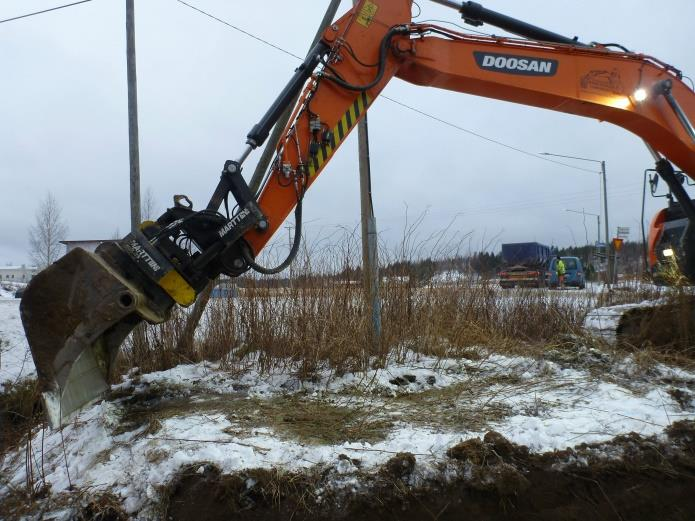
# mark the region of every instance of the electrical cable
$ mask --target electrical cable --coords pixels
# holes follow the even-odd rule
[[[80,4],[87,3],[93,0],[80,0],[80,1],[58,6],[51,8],[18,16],[2,20],[0,20],[0,23],[3,23],[17,20],[41,14],[73,6]]]
[[[359,59],[353,49],[351,44],[347,41],[344,41],[343,44],[347,50],[350,55],[362,66],[371,68],[372,67],[378,67],[380,63],[369,64],[365,63]]]
[[[409,32],[408,28],[404,26],[397,26],[389,29],[380,44],[379,55],[379,68],[375,79],[365,85],[355,85],[348,82],[335,75],[324,75],[324,78],[329,80],[344,88],[349,90],[363,92],[372,88],[381,82],[386,68],[386,57],[389,49],[389,45],[394,35],[399,34],[405,34]],[[332,71],[332,68],[328,67],[327,68]]]
[[[576,192],[574,194],[561,197],[546,198],[537,200],[525,200],[495,207],[487,206],[468,208],[462,208],[462,213],[472,214],[471,213],[479,214],[494,213],[523,210],[564,205],[585,201],[590,201],[595,199],[595,194],[591,195],[578,195],[583,193],[588,194],[594,191]],[[638,193],[642,190],[638,188],[630,188],[623,190],[612,191],[608,194],[613,197],[618,196],[633,195]]]
[[[177,2],[186,6],[206,16],[250,37],[283,53],[293,57],[302,61],[305,59],[272,43],[261,38],[211,14],[188,3],[182,0],[176,0]]]
[[[579,167],[544,157],[534,153],[530,152],[483,135],[455,124],[433,115],[394,99],[384,95],[380,96],[398,105],[421,115],[468,134],[517,152],[534,158],[577,170],[592,173],[598,173],[598,171]]]
[[[596,173],[596,171],[583,168],[546,158],[500,141],[483,135],[476,132],[457,125],[410,106],[404,103],[382,94],[380,97],[384,98],[398,105],[451,127],[468,134],[509,149],[537,159],[556,164],[564,167],[586,172]],[[257,36],[196,7],[182,0],[174,0],[208,17],[271,47],[299,60],[304,59],[295,54],[269,42]]]
[[[421,20],[417,22],[421,24],[433,22],[442,23],[452,25],[460,29],[465,32],[470,32],[479,34],[487,37],[496,38],[497,36],[493,34],[473,29],[469,27],[465,27],[461,25],[451,21],[438,19],[429,19],[425,20]]]
[[[633,51],[631,51],[622,45],[617,43],[603,43],[595,42],[600,46],[609,48],[612,47],[618,48],[623,51],[627,53],[633,53]]]

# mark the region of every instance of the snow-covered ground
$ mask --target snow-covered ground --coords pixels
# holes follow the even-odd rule
[[[0,392],[2,392],[3,384],[7,382],[15,382],[23,378],[35,375],[35,370],[24,332],[19,313],[19,305],[20,299],[5,297],[0,297]]]
[[[692,401],[685,409],[669,393],[676,386],[685,389],[695,383],[695,374],[659,365],[651,369],[649,380],[629,358],[615,363],[590,350],[577,354],[579,365],[590,363],[593,369],[574,368],[561,361],[505,356],[478,350],[481,359],[439,359],[412,354],[407,360],[388,364],[385,368],[335,377],[327,369],[308,382],[296,379],[291,362],[268,374],[260,374],[254,369],[229,372],[212,363],[179,366],[168,371],[126,377],[114,390],[115,397],[90,407],[62,431],[36,430],[31,441],[34,478],[49,484],[54,494],[74,487],[109,491],[122,499],[125,510],[145,519],[158,500],[160,487],[169,483],[182,466],[213,463],[226,473],[252,468],[302,469],[322,465],[341,475],[359,472],[352,460],[361,461],[359,473],[371,470],[399,452],[412,452],[425,473],[445,457],[446,450],[459,442],[494,430],[536,452],[566,448],[580,443],[608,440],[620,433],[658,434],[673,421],[695,418]],[[389,426],[383,438],[371,442],[346,439],[336,443],[316,443],[289,434],[264,418],[264,404],[295,397],[299,406],[320,402],[330,406],[367,410],[369,421],[382,420]],[[28,466],[24,449],[0,460],[0,496],[26,483]],[[128,423],[133,397],[144,399],[149,421],[139,424]],[[605,363],[613,381],[596,377],[595,363]],[[234,415],[235,402],[245,414]],[[460,416],[460,424],[450,419]]]
[[[659,364],[643,369],[630,357],[616,358],[595,349],[577,346],[567,350],[558,348],[533,357],[504,355],[484,348],[473,349],[462,358],[437,358],[410,353],[402,360],[391,360],[384,368],[335,376],[328,368],[319,371],[309,380],[298,379],[296,363],[281,360],[274,371],[259,373],[254,358],[227,364],[209,362],[179,366],[167,371],[145,374],[134,371],[113,388],[111,397],[84,410],[62,431],[34,429],[27,458],[27,443],[0,458],[0,500],[11,490],[26,486],[29,471],[36,483],[49,485],[53,495],[76,488],[111,492],[121,500],[126,511],[140,519],[152,519],[163,489],[183,466],[213,463],[227,474],[257,467],[297,470],[322,466],[341,476],[373,471],[399,451],[415,454],[421,473],[435,472],[436,465],[446,459],[446,450],[460,442],[493,430],[536,453],[607,440],[623,433],[658,435],[676,420],[695,419],[695,373]],[[13,381],[34,374],[15,299],[0,299],[0,337],[4,338],[0,381]],[[353,411],[364,425],[380,427],[368,437],[359,428],[331,437],[332,441],[308,437],[290,428],[295,408],[311,410],[319,424],[321,411]],[[286,408],[279,421],[273,403]],[[327,422],[324,429],[335,429],[335,423]]]

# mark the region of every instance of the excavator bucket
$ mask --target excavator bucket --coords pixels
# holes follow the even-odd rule
[[[131,331],[144,319],[153,323],[163,322],[167,317],[171,305],[156,305],[156,296],[148,295],[146,281],[139,279],[137,267],[131,266],[115,243],[102,245],[102,250],[95,254],[77,248],[35,276],[26,289],[20,305],[21,317],[36,368],[49,423],[54,427],[64,424],[76,410],[97,398],[109,387],[109,378],[119,347]]]

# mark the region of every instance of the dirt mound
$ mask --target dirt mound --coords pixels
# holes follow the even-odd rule
[[[308,474],[284,473],[279,471],[255,470],[225,476],[213,465],[199,465],[185,469],[169,490],[164,518],[174,520],[318,520],[341,519],[379,520],[464,519],[487,520],[659,520],[691,520],[695,510],[695,422],[679,422],[672,425],[662,438],[644,438],[634,434],[618,437],[608,443],[579,445],[575,448],[541,454],[530,454],[528,448],[514,444],[496,432],[490,432],[482,439],[469,440],[451,448],[435,474],[419,474],[415,456],[407,453],[397,455],[379,472],[368,474],[339,475],[334,468],[318,469]]]

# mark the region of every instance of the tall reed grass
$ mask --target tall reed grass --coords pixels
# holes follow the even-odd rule
[[[586,293],[534,290],[502,291],[494,279],[479,278],[475,273],[451,272],[434,280],[421,279],[407,268],[410,255],[422,256],[422,243],[409,237],[395,250],[380,250],[381,263],[404,266],[402,270],[382,279],[380,286],[382,313],[382,333],[378,343],[373,342],[371,311],[360,280],[350,280],[347,275],[358,262],[359,247],[355,234],[347,231],[335,240],[307,246],[285,278],[271,278],[249,273],[235,281],[236,296],[210,300],[192,344],[182,351],[178,341],[184,327],[186,311],[176,311],[173,320],[158,326],[147,326],[132,337],[123,350],[123,370],[138,366],[143,371],[165,369],[184,361],[223,360],[232,363],[253,352],[261,370],[270,368],[279,360],[291,360],[298,363],[303,375],[310,375],[317,367],[327,364],[339,372],[364,368],[369,362],[389,356],[402,357],[406,351],[443,355],[475,345],[494,345],[548,342],[563,335],[578,333],[585,314],[593,301]],[[435,244],[433,252],[442,257],[452,254],[452,247],[440,237],[427,238]],[[264,258],[268,265],[273,259]]]

